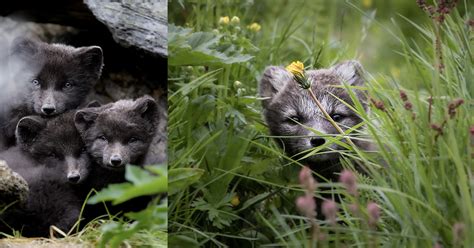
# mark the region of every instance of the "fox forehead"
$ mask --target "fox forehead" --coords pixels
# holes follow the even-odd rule
[[[313,115],[315,111],[319,113],[319,109],[312,98],[312,97],[308,91],[300,88],[295,84],[293,85],[289,85],[273,98],[269,106],[269,107],[282,112],[297,114],[296,112],[308,113]],[[338,111],[347,112],[348,108],[342,101],[350,104],[351,100],[349,94],[343,89],[328,83],[333,80],[322,83],[317,82],[312,84],[312,88],[313,92],[324,108],[327,112]]]

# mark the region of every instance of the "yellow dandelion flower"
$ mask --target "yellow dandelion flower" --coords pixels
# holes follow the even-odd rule
[[[311,86],[311,84],[307,79],[305,73],[304,65],[303,63],[299,61],[295,61],[286,67],[286,70],[292,74],[295,80],[302,88],[307,89]]]
[[[230,202],[233,207],[235,207],[239,205],[240,204],[240,200],[238,196],[236,194],[231,200],[231,202]]]
[[[240,22],[240,18],[236,16],[233,16],[230,22],[231,22],[232,25],[238,25]]]
[[[220,17],[219,22],[217,22],[221,25],[228,25],[230,21],[230,18],[227,16],[223,16],[225,17]]]
[[[368,8],[372,6],[372,0],[363,0],[362,3],[362,5],[366,8]]]
[[[260,31],[261,27],[258,23],[255,22],[251,24],[246,27],[251,30],[251,31],[256,33]]]
[[[294,61],[296,62],[293,62],[289,65],[286,68],[286,70],[293,74],[295,76],[301,76],[301,78],[304,74],[304,65],[303,63],[299,61]]]

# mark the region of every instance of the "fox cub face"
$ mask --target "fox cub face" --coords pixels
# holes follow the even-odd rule
[[[144,96],[136,100],[121,100],[101,107],[84,109],[77,112],[75,118],[76,127],[80,132],[87,146],[89,152],[96,162],[107,169],[122,169],[128,164],[141,165],[143,158],[147,152],[158,123],[158,106],[154,99],[148,96]]]
[[[277,136],[282,136],[279,143],[290,156],[305,156],[312,148],[317,148],[328,142],[328,138],[339,133],[325,117],[309,94],[307,90],[300,88],[294,80],[292,75],[282,67],[271,66],[266,68],[259,86],[259,93],[263,100],[264,117],[272,135]],[[308,79],[312,81],[312,90],[324,108],[332,118],[344,131],[354,126],[362,121],[359,116],[338,99],[340,99],[353,106],[351,98],[345,88],[341,87],[343,82],[352,86],[362,86],[364,82],[361,65],[356,61],[347,61],[328,69],[312,70],[306,71]],[[326,149],[322,149],[319,153],[306,159],[307,162],[320,162],[337,160],[339,155],[337,151],[343,149],[333,142]],[[365,107],[365,96],[358,90],[353,91]],[[358,143],[356,139],[353,143]]]
[[[73,122],[74,112],[67,112],[60,116],[46,120],[39,116],[30,116],[24,117],[19,121],[16,131],[17,141],[22,150],[26,152],[41,166],[57,169],[69,182],[74,184],[83,182],[89,174],[90,164],[90,160],[83,142]]]
[[[77,108],[84,100],[89,92],[100,77],[103,64],[103,58],[102,49],[97,46],[74,48],[70,46],[58,44],[49,44],[29,39],[20,39],[15,42],[11,57],[16,61],[20,61],[28,75],[20,77],[18,83],[24,85],[26,89],[26,101],[30,108],[37,114],[47,116],[51,116],[60,114],[68,110]]]

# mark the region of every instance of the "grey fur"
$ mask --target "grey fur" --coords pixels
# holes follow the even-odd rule
[[[167,102],[166,98],[158,102],[159,121],[156,129],[155,134],[149,148],[144,160],[144,165],[151,165],[162,164],[167,163],[167,120]]]
[[[88,176],[90,169],[90,158],[86,151],[86,147],[79,133],[75,127],[74,119],[75,111],[70,111],[48,120],[38,116],[28,116],[21,119],[18,124],[16,130],[19,147],[34,159],[36,164],[47,166],[55,165],[64,172],[64,179],[70,180],[73,183],[82,183]]]
[[[13,206],[0,216],[3,221],[16,230],[21,230],[23,236],[48,236],[49,226],[54,225],[66,232],[71,228],[78,219],[83,200],[78,193],[79,187],[87,178],[90,168],[90,161],[81,138],[74,125],[74,112],[67,112],[59,116],[46,120],[38,116],[28,116],[21,119],[17,126],[18,145],[0,153],[0,158],[5,160],[10,168],[26,180],[29,190],[26,203]],[[0,224],[0,230],[6,232],[10,231],[7,226]]]
[[[122,100],[99,107],[83,109],[77,112],[75,117],[76,127],[80,132],[88,149],[96,164],[92,167],[91,175],[84,185],[82,192],[83,196],[89,193],[91,189],[99,190],[110,184],[117,183],[121,183],[125,181],[125,175],[124,171],[125,165],[130,164],[138,166],[146,165],[150,160],[161,159],[166,156],[162,154],[149,154],[150,146],[157,145],[152,143],[156,141],[157,137],[161,138],[167,135],[156,133],[159,128],[164,128],[162,120],[160,117],[164,116],[156,102],[151,96],[145,96],[134,100]],[[108,211],[115,213],[120,212],[137,211],[144,208],[150,201],[151,197],[140,197],[129,202],[115,206],[107,205]],[[86,208],[84,216],[86,220],[91,220],[101,215],[105,214],[104,209],[98,206]],[[121,163],[113,164],[111,161],[114,157],[119,158]],[[157,142],[164,147],[163,140],[162,140]]]
[[[263,99],[263,115],[272,135],[284,137],[278,138],[279,142],[289,156],[299,155],[299,158],[312,149],[320,146],[326,141],[325,137],[337,135],[337,131],[326,118],[314,102],[307,90],[300,88],[293,78],[291,74],[282,67],[271,66],[266,68],[259,86],[259,93]],[[328,69],[311,70],[307,71],[308,78],[313,82],[311,87],[317,98],[329,114],[335,116],[336,114],[342,117],[338,122],[340,127],[345,130],[361,122],[361,118],[340,101],[331,95],[331,93],[348,103],[353,104],[347,91],[343,88],[333,87],[340,85],[344,82],[353,86],[362,86],[364,82],[362,66],[356,61],[346,61]],[[304,162],[310,164],[312,168],[320,172],[329,171],[329,175],[338,168],[339,153],[333,150],[341,150],[341,147],[333,143],[324,153],[306,158]],[[353,90],[366,109],[366,96],[359,90]],[[354,139],[353,142],[362,147],[367,145]],[[286,138],[283,136],[299,136]],[[317,130],[314,133],[311,129]]]
[[[158,106],[155,100],[149,96],[145,96],[134,100],[122,100],[99,107],[93,108],[88,108],[81,110],[76,113],[75,120],[76,126],[84,140],[88,148],[89,152],[94,159],[96,163],[108,169],[117,169],[122,170],[127,164],[142,165],[159,123],[159,111]],[[115,163],[113,161],[120,161]]]
[[[74,109],[81,105],[101,75],[103,64],[103,60],[102,49],[97,46],[83,47],[77,48],[60,44],[49,44],[34,40],[21,38],[15,41],[11,52],[10,59],[13,64],[23,67],[24,74],[16,75],[12,78],[19,87],[22,87],[21,102],[12,105],[9,110],[5,111],[0,118],[0,137],[0,142],[3,138],[6,147],[14,145],[14,132],[16,125],[21,118],[28,115],[36,114],[46,116],[52,116],[60,114],[68,110]]]

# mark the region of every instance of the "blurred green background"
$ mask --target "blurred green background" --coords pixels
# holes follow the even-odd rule
[[[279,34],[288,31],[291,35],[290,39],[285,40],[275,57],[286,57],[288,65],[291,61],[307,58],[310,53],[313,57],[314,67],[327,66],[343,59],[358,59],[371,74],[375,75],[379,73],[393,76],[396,80],[405,70],[401,40],[402,33],[408,44],[413,44],[423,37],[410,21],[426,29],[431,29],[431,20],[418,6],[415,0],[313,0],[309,1],[291,0],[249,0],[245,1],[233,0],[208,1],[200,0],[180,1],[170,1],[169,14],[169,22],[180,26],[191,27],[195,30],[202,31],[210,31],[216,27],[220,16],[238,16],[244,24],[256,22],[262,26],[258,35],[265,39],[258,39],[257,47],[264,49],[271,39],[276,39]],[[465,14],[465,5],[470,9],[473,5],[474,1],[460,0],[457,8],[461,15]],[[275,59],[257,54],[257,60],[265,60],[269,62],[255,63],[268,65],[278,63]],[[401,83],[410,88],[415,82]],[[419,49],[432,49],[430,47]]]

